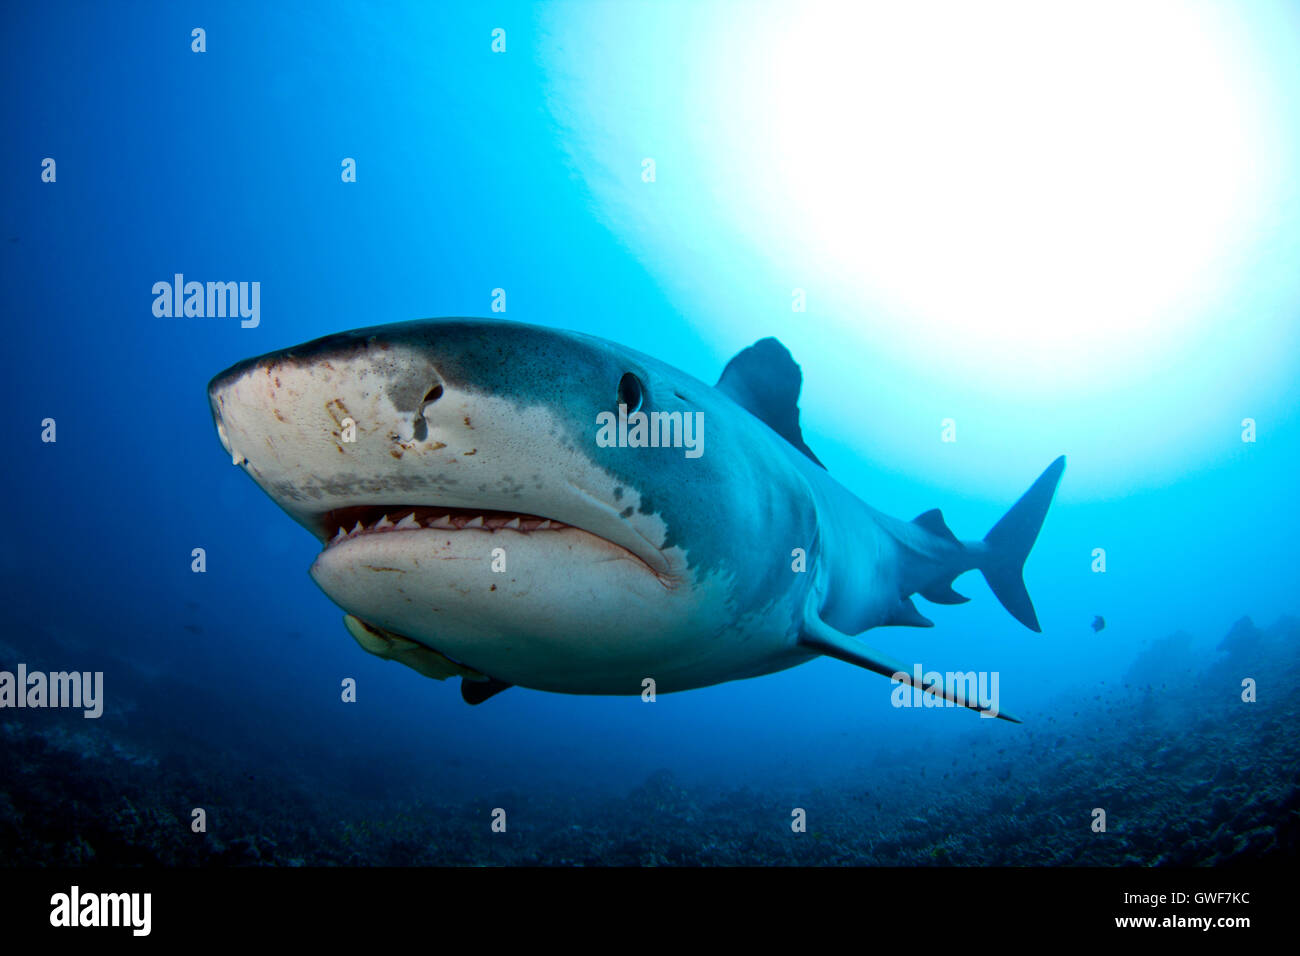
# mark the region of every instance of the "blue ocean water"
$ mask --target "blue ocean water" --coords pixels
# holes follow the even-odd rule
[[[1295,184],[1298,15],[1293,6],[1214,7],[1242,81],[1222,115],[1252,116],[1239,167],[1215,153],[1234,220],[1216,246],[1178,248],[1196,269],[1173,270],[1152,233],[1142,259],[1115,264],[1103,252],[1130,229],[1119,217],[1086,249],[1058,300],[997,299],[971,285],[971,323],[947,327],[953,306],[811,252],[827,228],[814,199],[774,234],[787,169],[762,150],[810,131],[774,127],[762,63],[739,62],[712,107],[694,94],[727,56],[729,34],[693,24],[688,6],[467,4],[102,5],[52,3],[6,10],[0,60],[6,87],[0,235],[6,337],[1,388],[9,438],[0,562],[8,624],[0,633],[0,668],[104,671],[104,717],[5,710],[0,807],[5,862],[324,863],[1201,863],[1295,849],[1296,466],[1300,212]],[[804,368],[803,436],[836,478],[875,507],[904,519],[938,506],[961,538],[980,538],[1058,453],[1070,462],[1025,574],[1044,632],[1020,628],[974,574],[958,582],[970,605],[923,607],[934,629],[881,628],[870,638],[890,655],[942,670],[994,670],[1017,726],[960,711],[893,708],[887,680],[830,659],[769,676],[659,698],[566,697],[515,688],[471,709],[455,687],[361,653],[307,572],[319,546],[232,464],[215,437],[205,385],[233,362],[345,329],[432,316],[492,316],[495,289],[508,295],[504,318],[605,336],[712,383],[733,353],[776,334]],[[154,286],[175,277],[260,283],[259,321],[154,315]],[[951,223],[939,217],[896,246],[926,259],[924,288],[956,282],[940,258]],[[793,7],[717,8],[740,33],[794,17]],[[835,200],[872,175],[868,154],[909,151],[907,139],[871,140]],[[1032,286],[1042,264],[1007,262],[998,282]],[[1169,202],[1215,214],[1202,179]],[[492,842],[489,814],[507,806],[517,840]],[[193,806],[211,811],[210,841],[189,840]],[[1079,300],[1125,313],[1066,320]],[[1091,831],[1094,807],[1112,807],[1109,834]],[[808,810],[807,839],[789,827],[794,807]],[[342,679],[357,680],[357,702],[340,701]],[[1032,305],[1032,324],[997,325]],[[1258,684],[1258,702],[1240,700],[1245,678]],[[798,182],[845,171],[818,165]]]

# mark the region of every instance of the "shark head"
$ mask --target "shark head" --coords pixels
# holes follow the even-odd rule
[[[328,596],[368,629],[433,649],[467,671],[503,682],[573,693],[639,693],[645,676],[668,690],[716,682],[733,663],[710,664],[718,649],[707,640],[762,604],[765,582],[744,568],[744,545],[792,520],[790,488],[781,486],[771,459],[787,454],[777,438],[715,389],[647,356],[589,336],[500,321],[443,319],[361,329],[241,362],[213,379],[208,391],[218,435],[227,452],[275,502],[323,543],[310,574]],[[659,447],[619,440],[619,408],[662,415]]]

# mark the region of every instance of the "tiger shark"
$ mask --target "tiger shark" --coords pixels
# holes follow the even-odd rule
[[[965,603],[951,585],[956,576],[978,568],[1007,612],[1033,631],[1041,630],[1022,573],[1064,468],[1064,456],[1054,461],[982,540],[958,540],[937,508],[906,522],[870,507],[833,478],[803,441],[799,420],[800,368],[777,339],[765,338],[732,358],[714,387],[646,355],[593,336],[498,320],[447,318],[363,328],[240,362],[211,380],[208,391],[218,437],[231,458],[286,512],[323,542],[309,574],[345,613],[344,624],[363,649],[437,679],[460,677],[463,699],[475,704],[512,685],[568,694],[625,695],[681,691],[780,671],[827,655],[993,717],[1016,718],[941,681],[919,686],[920,676],[863,642],[862,633],[883,626],[932,627],[913,602],[914,594],[937,604]]]

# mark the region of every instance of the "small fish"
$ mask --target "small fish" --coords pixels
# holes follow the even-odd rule
[[[1100,616],[1095,616],[1091,626],[1094,632],[1099,632],[1105,628],[1106,624],[1104,617]]]

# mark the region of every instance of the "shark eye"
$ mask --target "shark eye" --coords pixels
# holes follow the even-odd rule
[[[626,405],[628,414],[638,411],[642,406],[644,398],[644,390],[642,384],[635,374],[628,372],[621,377],[618,387],[617,400],[619,404]]]

